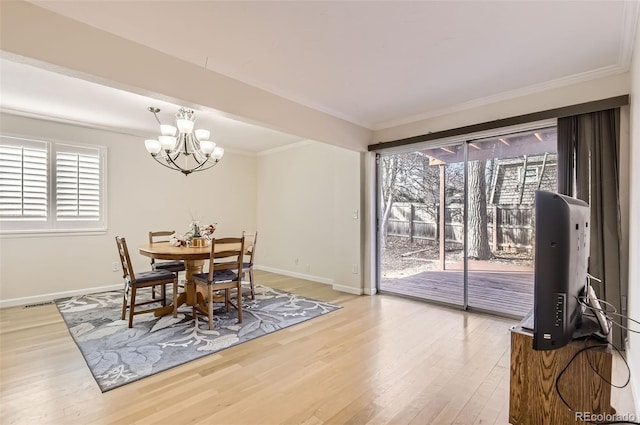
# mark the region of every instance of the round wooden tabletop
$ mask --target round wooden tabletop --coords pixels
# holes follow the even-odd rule
[[[199,247],[188,247],[182,246],[178,247],[172,246],[167,243],[156,243],[152,244],[145,244],[138,247],[140,254],[151,258],[167,260],[202,260],[209,259],[211,250],[211,246]]]

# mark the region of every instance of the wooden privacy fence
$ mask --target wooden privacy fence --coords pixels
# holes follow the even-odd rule
[[[531,251],[533,247],[534,226],[533,215],[533,205],[490,205],[487,210],[487,231],[492,250],[513,249]],[[411,242],[415,239],[429,240],[435,242],[439,241],[438,216],[439,204],[403,203],[394,203],[387,224],[387,235],[410,238]],[[464,241],[463,208],[462,204],[453,204],[445,206],[445,243],[462,245]]]

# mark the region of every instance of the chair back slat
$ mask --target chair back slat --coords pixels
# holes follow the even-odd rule
[[[162,243],[169,242],[169,237],[176,232],[172,230],[170,231],[150,231],[149,234],[149,244],[158,243]]]
[[[123,272],[123,278],[126,283],[127,279],[130,283],[135,281],[135,274],[131,263],[125,237],[116,236],[116,241],[119,255]]]
[[[245,248],[245,237],[235,238],[227,238],[212,239],[211,243],[210,260],[209,266],[208,279],[211,283],[214,277],[214,272],[217,270],[235,270],[241,280],[243,261],[243,256]],[[223,251],[216,252],[216,246],[220,247],[223,246]],[[224,245],[229,245],[229,247],[224,247]]]
[[[176,232],[172,230],[173,231],[150,231],[148,234],[149,240],[149,244],[160,243],[168,243],[170,238],[168,238]],[[150,263],[153,271],[155,269],[155,259],[151,256]]]
[[[249,261],[247,262],[252,265],[254,260],[255,255],[258,233],[257,231],[253,233],[243,232],[243,236],[245,239],[245,252],[248,252]]]

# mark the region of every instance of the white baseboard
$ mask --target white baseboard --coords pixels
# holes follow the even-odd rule
[[[77,290],[46,294],[34,296],[9,299],[5,300],[0,300],[0,308],[4,308],[34,304],[53,301],[53,300],[78,295],[83,295],[87,294],[122,289],[124,284],[120,283],[120,284],[111,285],[89,288],[85,288]]]
[[[336,284],[333,284],[332,286],[334,290],[357,295],[362,295],[363,293],[361,288],[356,288],[348,286]]]
[[[629,344],[627,344],[626,349],[626,357],[627,361],[630,371],[630,380],[633,400],[636,414],[636,419],[640,414],[640,364],[635,364],[633,355],[630,349]]]
[[[330,285],[334,285],[333,279],[326,278],[317,276],[304,274],[287,270],[279,269],[266,266],[260,266],[256,264],[255,269],[269,272],[283,275],[302,279],[316,282]]]
[[[377,289],[375,288],[365,288],[364,290],[364,294],[367,295],[373,295],[377,294]]]
[[[281,269],[273,268],[272,267],[255,265],[255,269],[283,275],[302,279],[325,284],[332,285],[332,289],[339,291],[357,295],[362,295],[362,289],[338,284],[334,283],[333,279],[299,273]]]

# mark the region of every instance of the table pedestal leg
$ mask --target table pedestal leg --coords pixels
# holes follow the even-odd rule
[[[203,273],[204,260],[185,260],[186,278],[185,288],[186,292],[186,304],[192,306],[196,301],[196,295],[195,286],[193,283],[193,274]]]
[[[177,301],[177,305],[178,309],[182,304],[192,305],[196,299],[192,275],[194,274],[203,273],[204,260],[187,260],[185,263],[186,278],[185,287],[185,292],[178,294]],[[157,317],[173,313],[173,305],[169,305],[155,311],[154,315]]]

